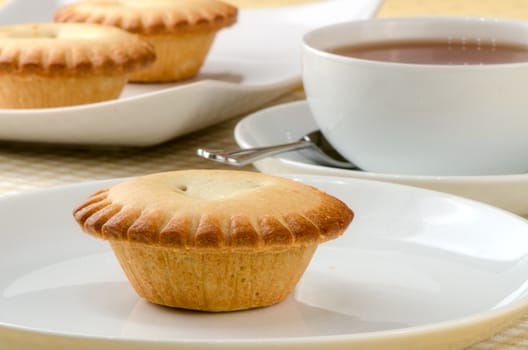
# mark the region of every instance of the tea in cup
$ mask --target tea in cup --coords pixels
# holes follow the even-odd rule
[[[477,18],[447,17],[415,17],[362,20],[333,25],[316,29],[306,34],[303,39],[303,81],[308,103],[316,122],[325,136],[342,155],[359,167],[370,172],[422,175],[485,175],[522,173],[528,171],[528,49],[528,22]]]

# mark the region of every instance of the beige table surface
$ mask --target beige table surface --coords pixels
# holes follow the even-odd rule
[[[90,180],[139,175],[154,172],[175,169],[198,168],[222,168],[222,166],[195,156],[196,147],[205,146],[216,148],[231,148],[236,146],[233,136],[233,128],[242,115],[231,120],[160,145],[148,148],[108,149],[94,149],[15,143],[0,142],[0,195],[31,191],[66,184]],[[458,15],[487,16],[511,18],[528,18],[528,0],[386,0],[379,12],[379,17],[417,15]],[[475,350],[493,349],[498,350],[513,350],[528,349],[528,315],[491,338],[468,349]],[[299,89],[267,105],[272,105],[304,98],[303,91]],[[280,0],[268,0],[276,3]],[[244,169],[254,169],[249,166]],[[304,0],[293,0],[297,2]]]

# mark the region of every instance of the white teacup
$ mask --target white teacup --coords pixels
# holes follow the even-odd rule
[[[304,36],[303,43],[303,81],[308,102],[317,123],[324,134],[342,155],[363,169],[373,172],[426,175],[481,175],[522,173],[528,171],[528,23],[496,19],[435,17],[425,18],[416,17],[355,21],[316,29]],[[517,63],[463,65],[400,63],[354,58],[331,53],[337,47],[380,42],[409,40],[427,41],[456,40],[491,42],[526,47],[526,61]]]

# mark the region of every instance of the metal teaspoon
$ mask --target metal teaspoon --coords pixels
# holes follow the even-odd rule
[[[334,167],[350,169],[356,169],[356,166],[341,156],[330,144],[318,129],[307,134],[297,141],[278,145],[229,151],[215,150],[199,148],[196,153],[201,157],[225,164],[236,166],[242,166],[247,165],[257,160],[267,157],[290,151],[301,150],[304,155],[319,164]]]

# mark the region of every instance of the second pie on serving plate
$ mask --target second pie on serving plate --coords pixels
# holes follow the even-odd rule
[[[232,25],[236,22],[238,12],[237,8],[218,0],[99,0],[78,2],[59,9],[54,16],[56,22],[75,22],[94,23],[117,27],[138,35],[152,44],[156,51],[157,59],[154,65],[130,75],[130,80],[134,82],[165,82],[178,81],[190,78],[196,75],[202,66],[218,31]]]

